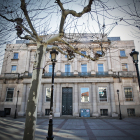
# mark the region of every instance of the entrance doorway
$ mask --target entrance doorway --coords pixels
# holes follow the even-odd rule
[[[70,87],[64,87],[66,88],[62,88],[62,115],[72,115],[72,88]]]

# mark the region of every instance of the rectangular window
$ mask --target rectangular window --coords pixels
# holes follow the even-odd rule
[[[98,89],[100,101],[107,101],[107,91],[105,87],[99,87]]]
[[[87,64],[81,64],[81,72],[87,72]]]
[[[135,109],[127,109],[128,116],[135,116]]]
[[[70,66],[71,65],[67,64],[65,66],[65,72],[70,72]]]
[[[128,88],[124,88],[125,97],[126,101],[133,101],[132,90],[132,88],[126,87]]]
[[[122,64],[122,71],[128,71],[128,67],[126,63]]]
[[[104,71],[103,64],[98,64],[98,72],[103,72]]]
[[[120,50],[120,56],[125,57],[126,55],[125,54],[125,50]]]
[[[89,102],[89,88],[81,88],[81,102]]]
[[[46,88],[46,101],[50,101],[51,99],[51,88]]]
[[[12,102],[13,100],[14,88],[7,88],[7,92],[6,99],[7,102]]]
[[[97,51],[96,53],[102,55],[102,52],[101,51]]]
[[[49,115],[50,113],[50,109],[45,109],[45,115]]]
[[[49,72],[52,73],[52,65],[49,65]]]
[[[16,65],[12,65],[11,72],[16,72],[17,66]]]
[[[51,57],[51,53],[49,57],[50,59]]]
[[[86,55],[86,51],[81,51],[82,54]],[[81,58],[83,58],[85,57],[81,55]]]
[[[100,109],[100,112],[101,116],[108,116],[108,109]]]
[[[14,53],[14,55],[13,59],[18,59],[18,53]]]

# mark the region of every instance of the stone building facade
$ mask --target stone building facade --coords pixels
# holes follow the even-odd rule
[[[135,67],[129,54],[135,47],[133,41],[122,41],[118,38],[114,39],[114,37],[110,45],[106,44],[103,47],[105,52],[105,56],[96,61],[92,61],[88,59],[76,54],[75,58],[69,61],[67,60],[67,56],[60,53],[58,54],[55,68],[54,89],[54,98],[53,103],[54,109],[54,117],[60,117],[64,115],[77,116],[81,116],[81,109],[89,109],[85,110],[85,114],[89,114],[96,117],[101,116],[110,116],[114,117],[118,116],[119,112],[119,106],[117,90],[119,90],[119,97],[121,108],[121,112],[123,117],[132,116],[140,116],[140,97],[137,79],[136,74]],[[36,44],[32,43],[28,43],[24,44],[8,44],[6,47],[1,76],[0,77],[0,110],[5,110],[7,115],[14,115],[17,102],[17,111],[19,116],[24,116],[26,111],[26,105],[28,98],[29,90],[30,92],[31,79],[33,68],[34,57],[36,49]],[[38,116],[46,116],[49,114],[50,102],[51,80],[52,63],[51,61],[50,52],[46,52],[45,56],[44,67],[45,71],[42,75],[42,79],[39,98],[38,105]],[[73,45],[78,44],[78,49],[83,53],[93,56],[95,52],[100,54],[99,42],[89,39],[88,37],[89,41],[85,43],[84,41],[80,42],[74,41],[70,43]],[[62,47],[62,43],[58,46]],[[65,52],[65,48],[63,47],[63,48]]]

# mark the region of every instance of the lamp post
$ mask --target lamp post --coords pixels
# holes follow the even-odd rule
[[[140,80],[139,75],[138,62],[138,58],[139,52],[135,51],[135,49],[132,49],[132,53],[131,51],[130,55],[133,59],[133,63],[135,64],[137,75],[139,86],[140,89]]]
[[[16,113],[17,115],[17,105],[18,101],[19,89],[17,92],[17,99],[15,112],[14,119],[16,119],[17,118]]]
[[[49,121],[48,128],[48,133],[47,140],[53,140],[54,136],[53,138],[53,97],[54,83],[54,71],[56,59],[56,55],[58,55],[58,52],[55,50],[53,50],[49,53],[51,54],[52,68],[52,79],[51,94],[50,109]]]
[[[117,90],[118,97],[119,105],[119,119],[122,120],[121,112],[120,105],[119,94],[119,90]]]

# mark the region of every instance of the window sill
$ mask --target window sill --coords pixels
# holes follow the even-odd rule
[[[13,61],[18,61],[20,59],[10,59]]]
[[[123,59],[129,58],[128,57],[128,56],[118,56]]]

